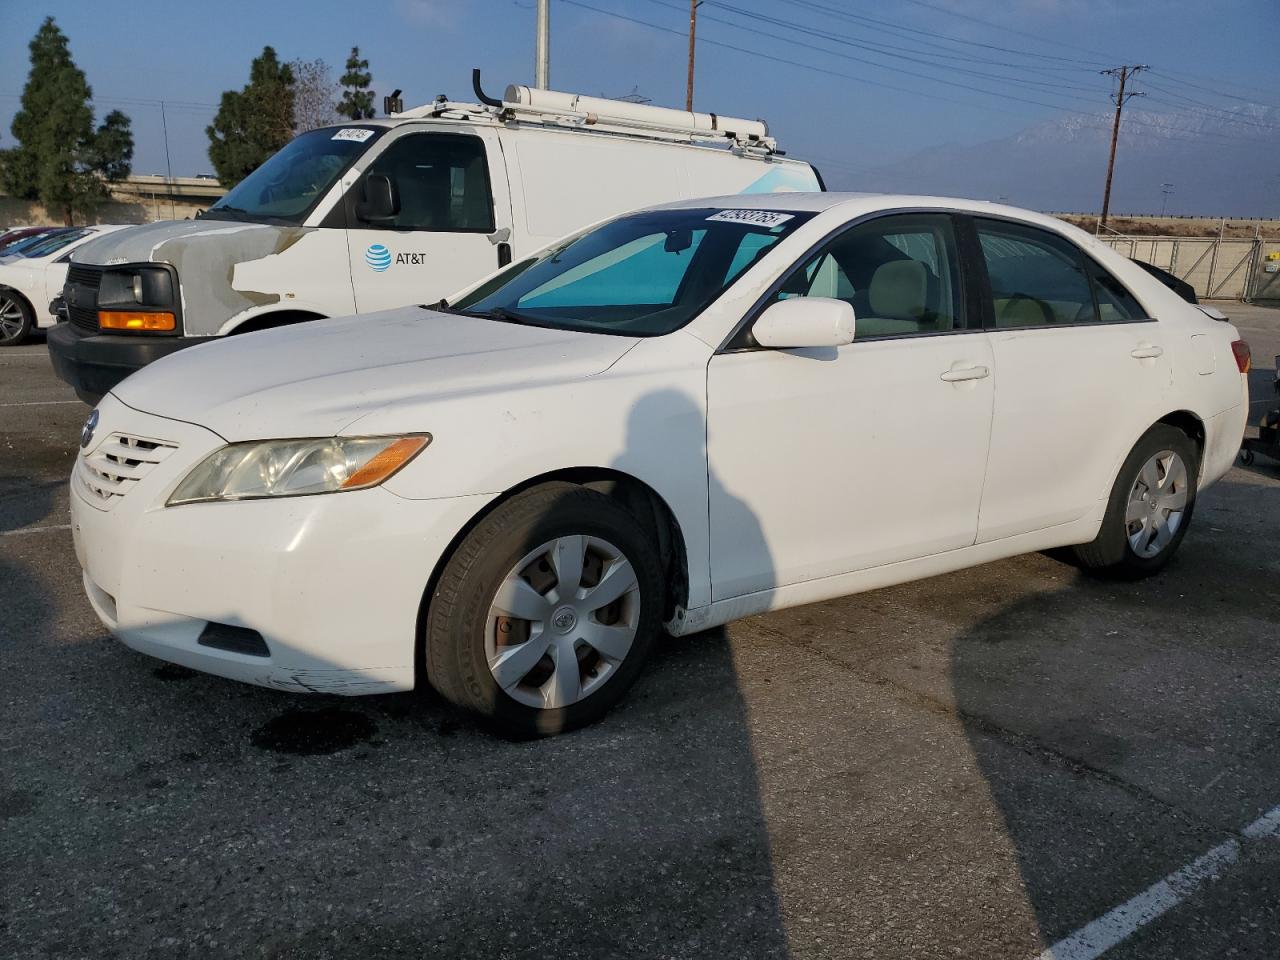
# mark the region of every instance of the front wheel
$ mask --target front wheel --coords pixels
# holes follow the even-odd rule
[[[605,495],[576,485],[555,483],[521,493],[497,508],[471,531],[448,560],[430,601],[424,640],[428,678],[435,689],[452,702],[516,736],[556,734],[597,720],[618,701],[638,676],[660,626],[664,584],[653,538],[630,512]]]
[[[1118,579],[1138,579],[1155,574],[1169,562],[1187,531],[1194,510],[1199,459],[1196,444],[1178,428],[1158,423],[1140,439],[1126,459],[1117,477],[1099,533],[1093,542],[1072,548],[1081,566]]]
[[[0,346],[11,346],[20,344],[28,338],[34,326],[34,316],[30,306],[23,297],[11,290],[0,288]]]

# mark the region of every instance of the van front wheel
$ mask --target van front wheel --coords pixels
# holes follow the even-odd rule
[[[535,736],[559,733],[599,720],[636,680],[660,627],[663,581],[653,538],[630,512],[606,495],[574,484],[554,483],[531,489],[502,504],[472,530],[449,559],[430,600],[424,641],[429,681],[445,698],[515,736]]]

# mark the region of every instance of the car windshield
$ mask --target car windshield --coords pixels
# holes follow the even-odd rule
[[[515,265],[451,306],[458,311],[511,322],[556,328],[631,336],[661,336],[684,326],[781,239],[814,215],[809,212],[700,208],[652,211],[625,216],[571,238],[536,257]]]
[[[379,136],[381,129],[366,127],[344,127],[312,130],[297,137],[268,159],[203,214],[207,218],[276,223],[301,223],[315,204],[342,174]]]
[[[87,235],[91,231],[74,229],[59,232],[54,234],[42,234],[9,248],[5,251],[6,255],[16,255],[28,258],[36,258],[48,256]]]

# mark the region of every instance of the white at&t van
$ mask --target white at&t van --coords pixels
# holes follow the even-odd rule
[[[63,292],[65,318],[47,337],[53,366],[84,400],[94,403],[129,373],[162,356],[208,339],[327,317],[433,302],[587,224],[656,203],[708,195],[824,189],[812,165],[782,157],[765,123],[513,86],[500,101],[482,93],[477,70],[472,77],[479,104],[438,101],[379,119],[301,133],[195,221],[162,222],[134,227],[86,244],[74,254]]]

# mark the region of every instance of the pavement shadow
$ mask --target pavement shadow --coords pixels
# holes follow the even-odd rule
[[[86,645],[55,669],[33,673],[18,707],[25,743],[8,774],[39,798],[5,821],[3,848],[13,853],[12,889],[33,891],[9,917],[5,937],[22,951],[52,955],[525,958],[787,956],[788,945],[775,883],[747,712],[727,637],[718,630],[661,642],[632,692],[601,724],[540,742],[505,742],[450,710],[433,694],[351,698],[281,693],[222,680],[144,657],[114,643]],[[637,402],[627,433],[632,442],[707,430],[698,404],[676,394],[657,394]],[[75,700],[50,727],[37,721],[67,688]],[[25,639],[50,657],[54,640],[47,632]],[[67,569],[63,588],[71,589],[79,571]],[[744,507],[737,522],[753,523]]]
[[[1261,568],[1273,555],[1264,541],[1241,543],[1237,532],[1214,527],[1216,507],[1201,510],[1180,554],[1163,574],[1142,583],[1109,583],[1078,575],[1040,592],[1019,587],[1020,598],[956,637],[952,651],[951,680],[956,708],[971,750],[1003,819],[1016,855],[1027,900],[1034,911],[1045,943],[1054,943],[1190,862],[1280,801],[1280,764],[1272,747],[1280,724],[1280,703],[1270,694],[1280,676],[1274,631],[1277,591],[1265,589]],[[1280,955],[1275,924],[1252,922],[1271,913],[1280,878],[1241,888],[1226,883],[1219,891],[1198,897],[1116,948],[1108,957],[1206,958]],[[1206,907],[1206,896],[1226,898],[1219,914]],[[1232,611],[1230,633],[1219,625],[1226,609]]]

